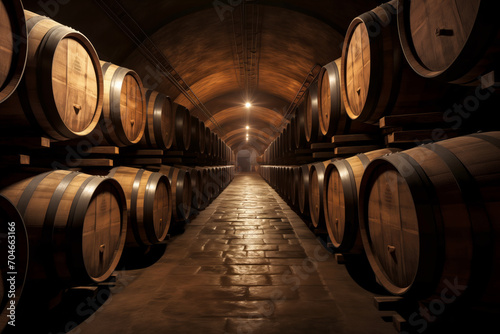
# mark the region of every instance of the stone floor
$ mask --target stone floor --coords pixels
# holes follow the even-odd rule
[[[186,232],[171,239],[163,256],[151,266],[138,270],[125,270],[118,272],[118,283],[108,301],[91,316],[69,333],[95,334],[104,333],[212,333],[216,334],[241,333],[396,333],[391,323],[384,322],[373,304],[373,294],[363,289],[352,280],[344,266],[337,263],[298,216],[289,208],[269,185],[256,174],[239,174],[220,196],[186,227]]]

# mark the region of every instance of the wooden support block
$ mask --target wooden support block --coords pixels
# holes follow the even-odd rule
[[[386,116],[380,119],[379,124],[380,128],[389,128],[422,125],[437,124],[444,123],[443,114],[440,112],[434,112],[430,113],[412,114],[404,115]]]
[[[182,156],[184,155],[184,151],[167,151],[163,154],[166,156]]]
[[[83,167],[113,167],[113,160],[109,159],[77,159],[72,162],[72,165],[75,165]]]
[[[398,332],[399,333],[403,331],[408,331],[410,328],[411,327],[405,318],[404,318],[399,314],[394,314],[393,317],[393,324],[395,328]]]
[[[94,146],[96,147],[92,147],[83,151],[86,154],[103,154],[116,155],[120,153],[119,150],[119,148],[114,146]]]
[[[462,135],[459,131],[451,129],[432,129],[430,130],[412,130],[406,131],[394,132],[388,135],[386,140],[388,144],[411,143],[419,144],[438,141],[455,137]]]
[[[402,297],[394,296],[376,296],[378,297],[374,297],[374,304],[378,311],[386,311],[395,310],[400,306],[403,299]]]
[[[315,159],[331,159],[336,157],[338,155],[334,152],[330,151],[331,152],[319,152],[313,153],[312,157]]]
[[[140,166],[147,165],[153,165],[157,164],[158,165],[162,164],[162,158],[132,158],[130,159],[123,159],[119,162],[123,165],[128,165],[126,164],[133,165],[142,165]]]
[[[337,253],[335,255],[335,259],[338,264],[345,264],[346,262],[344,257],[343,254]]]
[[[337,135],[332,137],[331,142],[334,143],[338,144],[343,143],[358,142],[377,141],[381,139],[377,136],[376,135],[364,134],[350,134],[348,135]]]
[[[499,88],[500,84],[500,76],[499,71],[492,71],[482,76],[481,77],[481,89],[487,89],[492,87]]]
[[[380,149],[380,145],[368,145],[366,146],[357,146],[341,147],[335,148],[335,155],[352,155],[360,153],[363,153],[375,150]]]
[[[311,144],[311,148],[313,151],[320,150],[332,150],[337,147],[338,147],[338,143],[313,143],[315,144]]]
[[[15,154],[17,155],[12,155],[0,156],[0,166],[26,166],[30,165],[30,156],[21,154]]]
[[[0,146],[19,147],[31,149],[40,149],[49,148],[51,143],[49,138],[43,137],[2,137],[0,140]]]
[[[161,161],[161,163],[166,164],[180,164],[184,163],[183,159],[181,158],[163,158]]]
[[[144,149],[142,150],[123,150],[122,153],[123,155],[128,156],[162,156],[164,155],[164,151],[162,150]]]

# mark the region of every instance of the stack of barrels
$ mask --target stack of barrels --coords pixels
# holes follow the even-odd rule
[[[500,30],[491,1],[445,1],[441,2],[393,0],[355,18],[348,28],[341,58],[324,66],[285,130],[265,151],[259,171],[261,175],[292,208],[296,210],[315,232],[326,239],[329,250],[353,258],[357,256],[366,260],[358,262],[377,285],[389,293],[431,308],[436,306],[436,301],[454,303],[450,310],[478,309],[496,313],[500,310],[499,298],[500,272],[500,173],[500,131],[471,134],[408,149],[385,148],[352,156],[296,166],[283,164],[284,156],[295,148],[309,148],[308,144],[329,141],[333,135],[372,133],[383,116],[432,112],[444,112],[443,105],[449,104],[448,93],[459,87],[471,86],[481,93],[479,79],[484,83],[490,72],[498,69],[500,56]],[[450,291],[450,286],[459,287],[460,291]],[[450,10],[457,15],[447,15]]]
[[[138,74],[131,69],[100,60],[90,41],[81,33],[49,18],[24,10],[21,1],[0,1],[0,128],[4,136],[44,137],[76,147],[83,139],[97,146],[113,146],[133,149],[171,150],[194,153],[205,166],[145,166],[138,168],[123,166],[88,172],[46,169],[40,174],[39,169],[6,170],[0,183],[1,253],[4,259],[14,258],[8,244],[15,239],[16,280],[10,283],[8,262],[4,261],[0,267],[0,299],[5,300],[15,290],[16,306],[24,289],[20,304],[35,309],[55,304],[65,289],[78,286],[94,285],[108,280],[122,258],[125,249],[138,249],[144,252],[166,241],[168,234],[175,233],[215,199],[234,178],[234,166],[227,165],[233,152],[219,136],[182,106],[163,93],[145,88]],[[2,303],[0,331],[6,326],[9,303]]]

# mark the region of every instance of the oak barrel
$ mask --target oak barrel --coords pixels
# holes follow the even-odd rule
[[[191,116],[188,109],[181,105],[174,103],[175,117],[175,134],[173,146],[175,148],[178,150],[185,151],[189,150],[191,143]]]
[[[315,227],[322,227],[325,223],[324,208],[323,210],[324,203],[323,199],[324,195],[325,184],[324,179],[326,167],[334,161],[332,160],[326,160],[328,161],[319,162],[312,165],[309,171],[309,207],[310,211],[311,221]]]
[[[362,245],[358,227],[358,195],[361,178],[367,165],[374,159],[383,155],[393,153],[399,151],[399,149],[389,148],[359,154],[353,157],[337,160],[328,165],[325,171],[324,184],[324,213],[327,229],[334,249],[339,252],[343,252],[358,253],[362,252]]]
[[[376,159],[369,164],[361,181],[359,193],[359,208],[360,230],[364,248],[370,263],[380,283],[392,294],[412,297],[420,300],[442,298],[444,290],[449,292],[450,283],[459,289],[456,300],[462,300],[471,306],[477,303],[488,303],[498,309],[500,277],[500,176],[500,131],[456,138],[422,146]]]
[[[199,149],[199,153],[204,154],[206,153],[206,127],[204,122],[200,119],[198,125],[199,123],[198,130]]]
[[[190,116],[190,130],[189,128],[191,138],[189,150],[192,152],[200,152],[200,125],[200,121],[197,117],[193,116]]]
[[[203,195],[204,182],[202,170],[196,168],[178,165],[173,166],[182,169],[189,172],[191,180],[192,198],[192,214],[195,214],[207,206],[208,202],[207,197]]]
[[[89,134],[96,126],[100,118],[103,101],[104,88],[102,72],[97,54],[91,43],[83,34],[50,19],[25,10],[25,15],[28,32],[28,53],[24,75],[14,95],[0,105],[0,127],[4,133],[14,133],[18,135],[20,130],[24,135],[45,135],[57,140],[65,140],[79,137]]]
[[[171,184],[172,206],[173,219],[177,222],[186,222],[190,217],[192,201],[192,186],[190,173],[182,169],[164,165],[159,168],[158,172],[167,176]]]
[[[124,191],[127,201],[128,223],[126,246],[151,246],[162,242],[166,237],[170,224],[172,215],[171,192],[170,184],[168,179],[165,175],[140,169],[125,167],[117,167],[110,170],[108,176],[118,181]]]
[[[500,56],[500,40],[498,20],[498,5],[496,1],[480,0],[464,0],[418,1],[404,0],[398,2],[398,27],[401,44],[406,58],[411,67],[421,76],[462,85],[476,84],[479,76],[498,67],[498,60]]]
[[[304,126],[305,136],[308,143],[314,143],[322,141],[323,137],[320,130],[320,117],[319,112],[318,89],[318,81],[314,80],[309,87],[306,93],[304,98],[305,108],[305,121]]]
[[[99,124],[102,132],[107,144],[114,145],[121,147],[128,146],[138,143],[143,137],[145,130],[147,115],[147,109],[144,88],[141,80],[137,73],[133,70],[115,65],[109,62],[101,61],[102,69],[104,77],[104,102],[103,106],[102,119]]]
[[[310,215],[309,204],[309,188],[310,184],[309,179],[309,172],[313,164],[304,165],[300,166],[299,173],[298,195],[299,209],[301,214],[305,216]]]
[[[292,121],[293,123],[293,127],[295,146],[298,149],[306,147],[307,141],[305,131],[305,103],[303,102],[296,108],[295,112],[295,116]]]
[[[170,97],[153,90],[146,90],[145,99],[146,97],[146,122],[144,134],[139,144],[139,146],[147,148],[153,148],[165,150],[170,149],[172,145],[175,133],[174,114],[173,105]]]
[[[383,116],[402,113],[409,114],[423,112],[439,111],[444,107],[450,107],[442,100],[444,89],[443,84],[420,77],[411,69],[404,59],[398,37],[397,31],[396,0],[393,0],[355,18],[351,23],[348,29],[342,51],[341,78],[342,95],[345,99],[345,107],[348,114],[351,119],[374,124]]]
[[[376,127],[355,120],[351,120],[346,111],[341,86],[341,58],[325,65],[321,70],[318,79],[318,98],[319,120],[319,127],[322,135],[326,137],[331,137],[334,135],[340,135],[352,133],[364,133],[376,131]]]
[[[209,157],[213,156],[212,155],[212,138],[211,133],[212,133],[209,127],[206,127],[205,130],[205,154]]]
[[[17,208],[23,218],[28,233],[30,249],[30,259],[28,277],[31,281],[45,281],[49,284],[60,284],[64,286],[72,286],[100,282],[107,280],[118,264],[125,244],[127,225],[126,200],[122,189],[118,182],[114,179],[61,170],[56,170],[23,179],[1,190],[0,193],[11,201]]]
[[[9,317],[12,313],[15,321],[15,311],[7,310],[10,306],[10,300],[14,301],[17,308],[21,299],[28,267],[29,257],[29,251],[28,238],[22,217],[14,205],[4,196],[0,195],[0,253],[2,257],[0,264],[0,332],[7,326],[7,323],[12,319]],[[8,266],[15,265],[15,270]],[[15,276],[15,280],[11,281],[12,276]],[[15,271],[15,275],[8,274]]]
[[[23,6],[20,0],[0,1],[0,59],[3,59],[0,63],[0,103],[7,99],[16,89],[23,75],[27,58],[27,32]]]

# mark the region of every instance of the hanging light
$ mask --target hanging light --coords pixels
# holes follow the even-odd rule
[[[250,108],[252,106],[250,102],[247,102],[245,105],[246,108]]]

